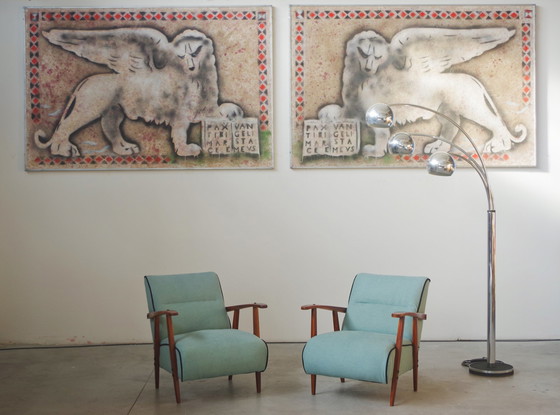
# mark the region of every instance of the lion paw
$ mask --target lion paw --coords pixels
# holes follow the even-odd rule
[[[54,142],[51,145],[51,155],[60,155],[66,157],[76,157],[80,156],[80,152],[76,146],[67,141],[65,141],[60,143]]]
[[[194,157],[198,156],[201,152],[202,151],[201,147],[195,144],[183,144],[176,147],[176,151],[177,155],[187,157]]]
[[[116,143],[113,147],[113,152],[120,155],[127,155],[138,154],[140,151],[139,147],[135,144],[130,143],[126,142],[119,142],[121,143]]]
[[[237,105],[232,103],[222,103],[219,108],[219,112],[221,117],[226,118],[231,121],[243,118],[244,114],[243,110]]]
[[[320,109],[318,113],[318,119],[324,121],[329,121],[333,122],[342,119],[342,109],[339,105],[331,104],[332,105],[327,105]]]
[[[364,146],[362,150],[362,155],[366,158],[372,157],[376,158],[380,158],[384,156],[385,155],[385,151],[383,148],[379,149],[378,149],[376,145],[373,145],[369,144]]]
[[[438,152],[438,151],[447,152],[451,149],[451,145],[442,141],[438,140],[432,142],[427,144],[424,148],[424,153],[427,154],[432,154]]]
[[[499,153],[507,151],[511,149],[512,145],[511,140],[507,139],[493,138],[487,142],[484,147],[483,152],[486,153]]]

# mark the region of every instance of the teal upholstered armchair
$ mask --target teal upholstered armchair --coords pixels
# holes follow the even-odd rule
[[[255,372],[257,392],[261,389],[261,372],[265,370],[268,359],[268,349],[266,344],[260,337],[258,308],[267,308],[265,304],[248,304],[225,307],[219,278],[215,273],[207,272],[190,274],[151,276],[144,277],[149,311],[148,317],[151,321],[154,345],[155,387],[159,388],[159,371],[160,367],[172,374],[177,404],[181,402],[179,381],[226,376],[231,380],[233,375]],[[253,312],[253,334],[238,329],[240,309],[251,308]],[[232,325],[226,312],[233,312],[233,325]]]
[[[425,307],[430,279],[423,277],[387,276],[368,274],[360,274],[355,277],[348,302],[348,307],[339,307],[320,305],[307,305],[300,307],[304,310],[311,310],[311,338],[306,344],[303,350],[303,364],[305,372],[311,375],[311,393],[316,394],[316,375],[339,377],[343,383],[346,378],[387,384],[391,381],[390,405],[394,406],[398,375],[413,369],[413,387],[417,391],[418,371],[418,353],[422,323],[426,318]],[[334,331],[317,335],[317,309],[332,311]],[[341,331],[339,324],[338,313],[346,313]]]

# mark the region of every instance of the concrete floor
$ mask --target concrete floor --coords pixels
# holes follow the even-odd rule
[[[342,384],[335,378],[318,377],[316,397],[310,394],[309,378],[301,368],[301,344],[269,344],[269,365],[262,377],[262,394],[256,395],[253,375],[234,376],[232,383],[225,378],[185,382],[181,384],[183,404],[175,404],[171,376],[162,371],[159,391],[154,389],[151,345],[135,345],[62,348],[0,349],[0,414],[18,415],[145,414],[340,414],[494,414],[560,414],[560,341],[537,342],[499,342],[496,357],[515,366],[515,375],[503,378],[489,378],[472,375],[460,364],[462,360],[484,356],[486,347],[484,342],[423,342],[420,353],[419,392],[412,392],[412,376],[409,372],[400,378],[395,407],[389,407],[389,386],[349,380]]]

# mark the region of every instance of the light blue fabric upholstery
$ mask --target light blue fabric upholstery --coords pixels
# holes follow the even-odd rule
[[[149,311],[175,310],[180,314],[172,318],[175,337],[175,349],[177,360],[179,377],[182,381],[255,372],[262,372],[267,368],[268,350],[266,343],[255,335],[240,330],[232,329],[226,312],[221,287],[216,273],[207,272],[203,273],[153,276],[145,276],[145,285]],[[161,347],[160,352],[160,367],[172,373],[168,338],[165,318],[160,318]]]
[[[305,347],[303,356],[304,366],[306,373],[326,376],[346,378],[382,383],[388,383],[391,373],[387,373],[389,356],[394,360],[395,336],[387,334],[365,331],[355,331],[343,330],[323,334],[316,336],[309,341]],[[404,347],[402,356],[410,354],[410,366],[412,359],[411,351],[405,352],[409,347]]]
[[[350,295],[347,312],[344,319],[343,330],[359,330],[396,335],[398,320],[390,316],[394,312],[425,312],[421,306],[422,294],[427,291],[427,277],[411,277],[376,275],[362,273],[355,277]],[[404,335],[405,339],[412,339],[412,325],[407,317]]]
[[[252,334],[244,331],[231,329],[214,329],[210,330],[201,330],[175,336],[178,360],[179,378],[183,381],[216,377],[228,375],[261,372],[265,370],[267,362],[267,347],[264,342]],[[168,344],[163,342],[160,357],[160,366],[171,373],[171,368]]]
[[[395,312],[424,312],[429,282],[426,277],[409,277],[360,274],[355,277],[350,296],[346,314],[341,331],[320,334],[310,339],[305,346],[302,354],[304,370],[308,374],[354,379],[389,384],[393,371],[398,320],[390,315]],[[413,365],[412,346],[412,323],[406,318],[400,369],[401,374],[411,369]],[[419,323],[419,336],[421,326]]]

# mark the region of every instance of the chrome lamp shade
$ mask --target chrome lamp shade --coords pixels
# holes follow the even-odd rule
[[[435,110],[416,104],[402,103],[389,105],[381,103],[376,103],[367,110],[365,119],[368,125],[378,128],[391,128],[395,122],[392,107],[407,106],[421,109],[437,115],[447,120],[463,133],[473,148],[476,159],[466,151],[452,142],[442,137],[427,136],[439,140],[451,145],[451,152],[437,152],[431,155],[427,163],[427,169],[430,174],[441,176],[450,176],[454,173],[456,165],[455,159],[460,159],[468,163],[477,173],[481,179],[484,186],[488,202],[488,229],[487,268],[488,272],[487,301],[487,357],[466,360],[461,364],[468,367],[470,373],[486,376],[505,376],[512,375],[514,371],[512,366],[496,359],[495,345],[496,341],[495,330],[496,301],[495,286],[496,212],[494,208],[493,196],[488,180],[486,168],[483,160],[474,142],[467,132],[454,120]],[[390,154],[409,155],[413,153],[415,146],[413,136],[426,136],[425,134],[415,134],[400,132],[390,137],[387,144],[387,148]]]
[[[385,128],[391,128],[394,124],[394,119],[393,112],[390,106],[386,104],[382,103],[377,103],[372,106],[367,110],[365,118],[366,123],[371,126]]]
[[[427,165],[427,169],[430,174],[440,176],[450,176],[454,173],[456,165],[454,160],[452,156],[448,153],[444,152],[438,152],[431,155],[428,161]]]
[[[398,133],[390,137],[387,144],[389,152],[392,154],[408,155],[413,153],[415,148],[415,143],[413,139],[410,134],[406,133]]]

